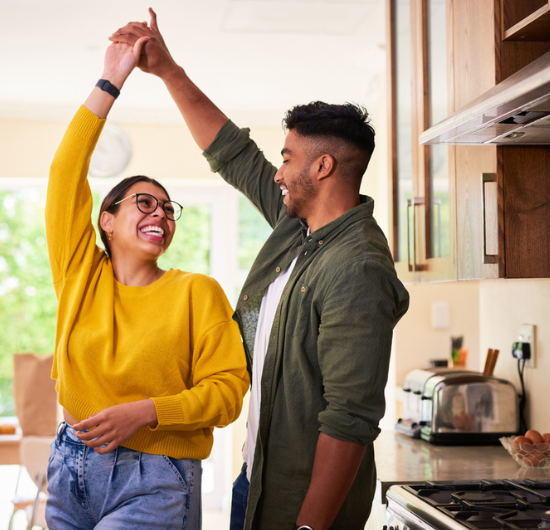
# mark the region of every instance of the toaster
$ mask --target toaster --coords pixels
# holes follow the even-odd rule
[[[436,368],[428,370],[415,370],[406,377],[404,388],[404,417],[397,422],[396,430],[434,444],[461,445],[476,445],[499,444],[499,437],[512,436],[519,432],[519,407],[516,389],[509,381],[475,372],[456,368]]]

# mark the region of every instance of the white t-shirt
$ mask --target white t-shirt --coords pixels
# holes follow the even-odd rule
[[[285,271],[280,274],[265,290],[260,309],[257,329],[255,337],[251,392],[247,423],[247,436],[243,450],[243,458],[247,465],[247,477],[250,482],[258,430],[261,398],[261,379],[270,336],[272,327],[281,296],[296,263],[297,256]]]

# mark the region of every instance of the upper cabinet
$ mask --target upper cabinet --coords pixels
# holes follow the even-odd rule
[[[406,0],[388,0],[388,53],[391,93],[390,102],[390,172],[392,179],[392,236],[394,257],[400,278],[407,280],[424,281],[451,279],[455,278],[454,233],[454,196],[449,174],[449,149],[445,146],[420,146],[417,139],[423,131],[445,117],[448,112],[446,29],[446,0],[426,0],[421,2]]]
[[[517,278],[550,277],[550,147],[515,144],[498,145],[462,145],[458,142],[419,145],[419,138],[438,129],[438,125],[477,105],[478,101],[500,89],[513,81],[521,70],[550,51],[550,6],[547,0],[387,0],[391,98],[391,173],[393,180],[393,231],[394,255],[400,275],[405,279],[420,281],[448,279]],[[409,46],[410,66],[402,70]],[[515,126],[504,121],[498,127]],[[546,112],[546,108],[536,108],[536,112]]]

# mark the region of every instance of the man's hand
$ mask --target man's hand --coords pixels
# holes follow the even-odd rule
[[[143,426],[157,426],[156,410],[152,399],[145,400],[123,404],[107,408],[72,426],[75,431],[89,431],[76,433],[77,437],[87,446],[94,449],[98,454],[107,454],[134,435]]]
[[[149,26],[144,22],[131,22],[118,30],[109,38],[114,43],[120,43],[132,46],[141,38],[148,37],[147,41],[139,60],[138,67],[145,72],[154,74],[162,78],[170,72],[178,67],[171,55],[158,28],[156,15],[153,9],[149,8],[150,17],[151,17]]]

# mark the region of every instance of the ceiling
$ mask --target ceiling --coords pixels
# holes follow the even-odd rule
[[[385,0],[155,0],[0,0],[0,63],[2,70],[0,89],[0,118],[65,119],[84,100],[102,72],[103,58],[109,35],[130,20],[148,21],[147,8],[151,5],[157,12],[159,27],[174,57],[186,70],[191,78],[229,115],[242,117],[252,124],[279,124],[284,111],[295,104],[319,99],[331,102],[351,101],[369,105],[376,104],[385,80]],[[120,120],[151,122],[172,122],[181,120],[162,82],[158,78],[136,71],[128,80],[113,112]]]

